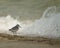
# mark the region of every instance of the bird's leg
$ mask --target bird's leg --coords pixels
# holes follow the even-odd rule
[[[13,34],[15,37],[17,33],[15,32]]]
[[[15,32],[13,32],[13,35],[15,35]]]

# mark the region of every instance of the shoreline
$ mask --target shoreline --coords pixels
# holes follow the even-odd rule
[[[55,45],[56,43],[56,45],[60,44],[60,39],[53,39],[41,37],[32,37],[22,36],[12,35],[1,33],[0,34],[0,42],[1,40],[8,41],[21,41],[26,42],[24,41],[29,42],[34,42],[39,43],[43,43],[51,45]]]

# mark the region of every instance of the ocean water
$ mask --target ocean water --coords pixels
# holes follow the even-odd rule
[[[49,0],[44,1],[46,0],[1,0],[0,3],[0,10],[1,8],[0,13],[0,33],[12,34],[13,33],[8,30],[13,27],[17,24],[21,25],[21,27],[23,27],[18,30],[16,35],[31,36],[40,36],[52,38],[59,38],[60,36],[60,21],[59,23],[60,17],[60,12],[59,8],[60,8],[59,4],[59,0],[55,1]]]
[[[40,19],[40,18],[45,10],[47,9],[47,7],[53,6],[57,6],[57,8],[60,4],[60,1],[59,0],[55,1],[57,0],[0,0],[0,16],[7,16],[9,14],[14,18],[18,18],[20,20],[31,20]],[[60,11],[59,9],[58,11]]]

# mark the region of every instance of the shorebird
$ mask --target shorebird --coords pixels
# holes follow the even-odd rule
[[[13,27],[10,29],[8,30],[14,33],[12,34],[17,34],[15,33],[19,30],[19,26],[21,29],[21,27],[18,23],[17,25]]]

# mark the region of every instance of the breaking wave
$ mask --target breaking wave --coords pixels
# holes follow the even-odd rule
[[[21,35],[32,36],[41,36],[53,38],[57,38],[60,37],[60,13],[56,13],[56,6],[52,6],[54,7],[48,7],[44,12],[41,18],[36,20],[33,22],[31,20],[23,21],[18,21],[18,19],[15,19],[13,18],[9,15],[5,17],[0,17],[0,32],[3,33],[1,32],[11,34],[13,33],[9,31],[9,28],[11,28],[17,24],[21,25],[23,27],[19,29],[17,33],[17,35]]]

